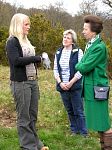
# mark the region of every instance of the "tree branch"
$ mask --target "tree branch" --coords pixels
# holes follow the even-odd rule
[[[107,5],[112,8],[112,0],[103,0],[103,3]]]

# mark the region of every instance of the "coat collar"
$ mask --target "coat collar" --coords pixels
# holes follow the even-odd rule
[[[100,37],[98,38],[93,42],[92,41],[92,45],[87,49],[85,50],[88,51],[89,50],[96,45],[102,41],[102,39]]]

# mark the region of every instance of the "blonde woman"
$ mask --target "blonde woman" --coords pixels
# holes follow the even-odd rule
[[[6,48],[9,63],[10,67],[10,78],[11,82],[10,84],[11,90],[15,100],[17,115],[17,125],[18,133],[20,144],[21,149],[24,150],[48,150],[48,147],[45,147],[38,137],[35,126],[37,119],[38,106],[39,94],[38,85],[36,80],[36,76],[37,72],[36,71],[35,64],[40,63],[41,61],[41,57],[39,56],[35,56],[35,51],[34,47],[30,42],[27,37],[30,27],[30,21],[29,17],[24,14],[18,13],[13,16],[10,23],[9,33],[9,37],[7,41]]]

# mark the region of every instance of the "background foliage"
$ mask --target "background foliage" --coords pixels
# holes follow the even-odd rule
[[[109,69],[111,75],[112,71],[112,1],[110,0],[101,0],[100,2],[109,8],[108,10],[103,12],[99,11],[96,2],[100,0],[85,0],[80,4],[80,8],[78,12],[74,16],[68,13],[67,12],[63,7],[63,3],[58,2],[53,6],[50,4],[48,7],[39,9],[35,8],[26,9],[21,6],[22,5],[19,6],[15,1],[13,5],[10,4],[5,2],[5,0],[0,0],[0,64],[5,65],[7,65],[7,60],[5,52],[5,44],[8,37],[8,32],[10,21],[12,17],[15,13],[24,13],[28,15],[31,19],[31,28],[29,36],[29,38],[34,46],[36,47],[36,54],[40,54],[44,51],[48,53],[52,62],[53,62],[55,52],[59,46],[60,47],[62,44],[62,34],[64,30],[72,28],[74,30],[75,30],[78,36],[78,44],[80,48],[84,50],[84,49],[86,42],[83,38],[82,34],[83,26],[83,17],[88,14],[94,14],[99,16],[103,19],[104,23],[104,29],[102,33],[102,36],[105,41],[107,46],[109,50]]]

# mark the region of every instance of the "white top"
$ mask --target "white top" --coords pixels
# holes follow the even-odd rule
[[[30,48],[26,45],[20,47],[22,47],[23,55],[23,57],[34,56],[35,56],[35,49],[34,48]],[[26,71],[27,77],[30,76],[36,76],[36,70],[34,64],[35,63],[31,63],[28,65],[26,65]]]
[[[71,50],[67,50],[69,49],[65,50],[66,49],[63,50],[62,51],[62,52],[59,63],[62,70],[62,79],[64,83],[65,83],[69,82],[70,74],[69,62],[71,53]],[[59,76],[59,74],[57,66],[57,59],[55,55],[54,64],[54,74],[55,78]],[[80,49],[79,48],[78,57],[78,62],[82,59],[83,55],[83,51]],[[81,75],[79,71],[77,71],[74,76],[78,79],[80,79],[82,75]],[[75,65],[74,68],[75,70]]]

